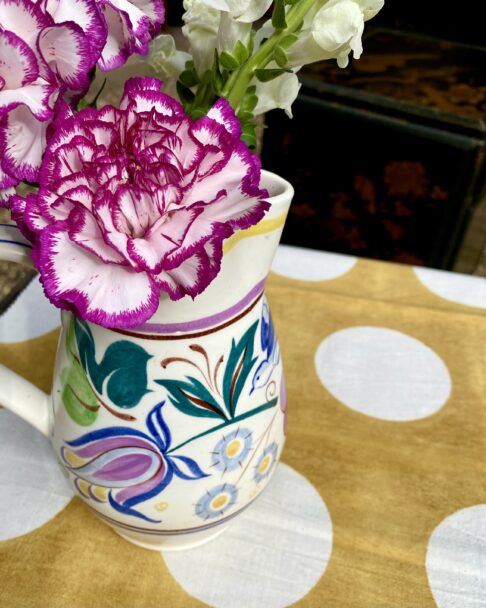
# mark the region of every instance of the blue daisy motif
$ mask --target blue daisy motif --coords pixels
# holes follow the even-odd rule
[[[241,467],[248,455],[251,449],[253,441],[252,436],[252,432],[247,428],[238,428],[227,435],[223,435],[222,439],[217,443],[212,453],[212,466],[224,473]]]
[[[226,484],[219,485],[206,492],[206,494],[201,497],[195,506],[196,515],[205,520],[221,516],[235,504],[238,496],[238,491],[235,485],[224,483]]]
[[[258,483],[267,478],[271,471],[276,461],[277,457],[278,448],[277,443],[273,442],[267,446],[258,460],[255,466],[254,480]]]

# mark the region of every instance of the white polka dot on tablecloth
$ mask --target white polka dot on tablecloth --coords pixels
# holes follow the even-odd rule
[[[38,278],[35,277],[11,306],[0,317],[0,342],[10,343],[21,342],[49,333],[60,325],[60,312],[46,298]]]
[[[312,281],[317,281],[334,279],[343,275],[353,268],[357,261],[355,257],[332,253],[318,251],[285,245],[280,245],[278,249],[272,265],[272,271],[278,274],[292,279]]]
[[[435,294],[446,300],[478,308],[486,308],[486,278],[448,272],[426,268],[413,268],[417,277],[423,285]]]
[[[57,464],[54,452],[47,438],[19,418],[6,410],[0,410],[0,540],[7,540],[28,533],[49,521],[68,504],[72,497],[72,493]]]
[[[430,587],[438,608],[486,608],[486,505],[482,504],[460,510],[444,519],[434,530],[429,540],[426,559],[426,569]]]
[[[421,341],[395,330],[378,327],[352,327],[335,332],[322,341],[315,354],[315,364],[318,377],[326,389],[343,404],[358,412],[381,419],[393,421],[406,421],[424,418],[437,412],[447,402],[451,389],[451,380],[447,367],[439,356]]]
[[[243,514],[218,538],[200,547],[182,552],[163,553],[166,564],[178,583],[192,596],[216,608],[282,608],[304,597],[316,584],[326,568],[332,550],[332,523],[326,507],[316,489],[301,475],[285,464],[280,464],[270,484],[252,506]]]

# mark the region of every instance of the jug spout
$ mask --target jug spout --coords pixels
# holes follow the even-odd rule
[[[262,291],[278,245],[294,191],[290,183],[276,174],[266,171],[262,171],[261,187],[268,189],[270,207],[263,219],[257,224],[246,230],[239,231],[225,242],[220,272],[216,278],[203,293],[193,300],[188,296],[175,302],[170,300],[167,295],[163,294],[157,311],[150,321],[137,329],[146,332],[155,329],[159,326],[187,329],[186,325],[197,319],[210,319],[219,315],[221,311],[241,310],[246,301],[250,302]]]
[[[278,176],[266,171],[262,171],[262,186],[268,190],[270,195],[268,200],[271,206],[264,218],[256,225],[246,230],[237,233],[225,243],[222,269],[234,285],[236,275],[242,282],[242,286],[247,291],[265,279],[269,272],[281,235],[293,194],[293,189],[290,183]]]

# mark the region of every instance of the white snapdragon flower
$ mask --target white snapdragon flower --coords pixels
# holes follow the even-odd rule
[[[170,94],[175,94],[175,84],[185,67],[186,62],[192,59],[192,56],[188,53],[177,49],[175,41],[171,35],[165,34],[158,36],[152,43],[150,48],[151,50],[148,63],[164,81],[164,91]]]
[[[284,73],[272,81],[263,83],[255,80],[256,88],[256,94],[258,98],[258,103],[254,110],[254,115],[257,116],[277,108],[283,109],[289,118],[292,118],[291,106],[297,97],[301,85],[297,76],[295,73]]]
[[[228,13],[235,19],[243,23],[250,23],[250,24],[259,19],[264,15],[271,5],[273,0],[204,0],[205,4],[209,7]]]
[[[250,39],[252,28],[252,24],[239,21],[233,17],[227,12],[222,12],[221,15],[217,38],[217,49],[219,53],[226,51],[231,52],[239,39],[246,46]]]
[[[289,65],[294,67],[336,57],[339,67],[347,67],[349,53],[353,52],[354,58],[359,59],[363,49],[361,39],[364,29],[364,23],[376,15],[383,6],[385,0],[329,0],[325,3],[321,0],[305,17],[303,28],[299,34],[299,39],[288,49]]]
[[[183,5],[185,12],[183,16],[184,25],[181,30],[183,34],[189,42],[190,51],[198,74],[202,75],[204,72],[212,67],[214,59],[214,51],[217,47],[217,40],[221,14],[219,10],[210,8],[205,0],[184,0]]]
[[[272,4],[272,0],[184,0],[183,4],[185,11],[183,18],[184,24],[182,31],[189,42],[191,53],[194,59],[197,72],[201,75],[212,66],[214,59],[214,52],[216,48],[219,54],[224,51],[232,52],[237,41],[247,44],[250,38],[253,22],[261,18]]]

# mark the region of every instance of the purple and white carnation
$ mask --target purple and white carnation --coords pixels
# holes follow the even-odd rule
[[[58,307],[72,310],[80,317],[107,327],[133,327],[149,319],[158,307],[160,291],[166,292],[173,301],[188,295],[194,298],[208,286],[220,270],[223,241],[239,229],[245,229],[258,222],[270,205],[264,200],[269,194],[260,188],[260,163],[240,139],[241,131],[239,120],[226,100],[219,99],[206,115],[195,122],[185,114],[180,103],[160,91],[161,81],[149,78],[135,78],[127,81],[120,107],[107,106],[99,110],[88,108],[64,120],[51,139],[45,153],[40,174],[39,194],[13,198],[12,211],[21,229],[34,245],[33,258],[48,298]]]
[[[119,67],[125,63],[129,56],[135,53],[142,54],[147,54],[149,50],[149,42],[160,32],[160,25],[164,22],[165,12],[163,0],[96,0],[107,26],[107,39],[100,57],[98,64],[101,70],[108,71]]]
[[[22,180],[37,182],[42,155],[46,145],[48,128],[54,116],[56,103],[65,97],[72,99],[81,97],[89,87],[90,73],[97,63],[103,70],[120,66],[132,52],[147,52],[149,41],[156,33],[164,17],[162,0],[10,0],[0,0],[0,150],[0,204],[5,204],[14,193],[14,187]]]

